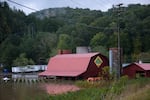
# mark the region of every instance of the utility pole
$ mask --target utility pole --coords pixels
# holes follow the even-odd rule
[[[116,9],[117,15],[117,34],[118,32],[117,37],[118,41],[117,39],[118,44],[117,42],[118,48],[118,65],[117,68],[118,66],[117,70],[118,68],[116,75],[117,75],[117,79],[119,79],[121,75],[122,69],[122,64],[121,55],[121,51],[120,38],[120,13],[122,12],[121,8],[123,4],[124,3],[119,3],[121,4],[116,5],[117,11]]]

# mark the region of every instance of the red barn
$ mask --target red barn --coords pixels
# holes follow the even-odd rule
[[[150,77],[150,63],[140,63],[142,64],[137,63],[133,63],[123,68],[123,75],[128,75],[130,79],[131,78],[135,78],[137,74],[138,74],[143,77]]]
[[[51,76],[66,77],[70,77],[83,78],[94,77],[98,76],[98,74],[103,70],[101,69],[105,66],[108,66],[109,61],[108,61],[107,57],[106,57],[99,53],[88,53],[84,54],[67,54],[57,55],[53,57],[49,60],[48,67],[48,69],[46,71],[39,74],[41,76]]]

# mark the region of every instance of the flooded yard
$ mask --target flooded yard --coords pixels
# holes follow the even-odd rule
[[[0,89],[0,100],[30,100],[38,98],[44,99],[42,98],[45,94],[46,96],[46,92],[37,85],[39,84],[33,84],[35,85],[31,84],[33,85],[22,84],[6,83],[5,84],[1,84]]]
[[[73,81],[61,80],[45,80],[47,81],[36,80],[38,79],[34,74],[34,78],[37,78],[32,80],[29,74],[26,79],[24,74],[24,77],[23,75],[24,80],[20,80],[22,76],[19,75],[19,79],[16,75],[15,78],[12,74],[11,80],[7,82],[5,82],[2,80],[2,76],[1,75],[0,88],[0,100],[42,100],[47,99],[45,98],[49,96],[47,95],[54,95],[64,93],[70,91],[76,91],[80,89],[76,86],[75,86]],[[33,76],[32,74],[31,76]],[[17,80],[14,80],[15,79]]]

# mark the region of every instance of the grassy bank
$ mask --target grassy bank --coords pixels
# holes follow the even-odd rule
[[[122,77],[120,80],[116,81],[102,81],[91,83],[89,83],[85,81],[77,81],[75,84],[82,88],[81,90],[74,92],[69,92],[64,94],[58,95],[51,95],[47,97],[47,100],[150,100],[150,78],[142,78],[130,80],[129,81],[127,77]]]

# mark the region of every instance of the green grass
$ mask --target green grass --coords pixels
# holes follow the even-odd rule
[[[88,89],[83,89],[75,92],[71,92],[59,95],[53,96],[49,96],[49,100],[100,100],[104,97],[103,93],[107,91],[106,89],[94,88],[86,88]]]
[[[143,78],[128,80],[128,78],[127,77],[123,77],[119,80],[115,81],[103,81],[91,83],[89,83],[85,81],[78,81],[74,83],[80,87],[81,87],[81,90],[73,92],[63,93],[65,94],[53,95],[49,95],[46,100],[150,100],[150,78]]]

